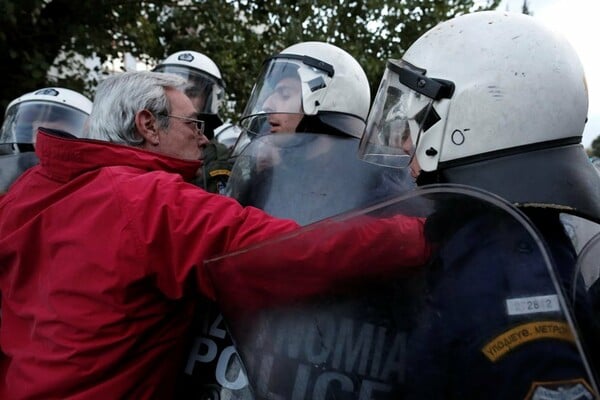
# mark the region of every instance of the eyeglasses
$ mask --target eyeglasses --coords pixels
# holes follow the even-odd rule
[[[187,117],[178,116],[166,114],[159,114],[164,117],[180,119],[186,121],[183,123],[190,124],[195,124],[196,129],[202,134],[204,134],[205,122],[202,120],[195,119]]]

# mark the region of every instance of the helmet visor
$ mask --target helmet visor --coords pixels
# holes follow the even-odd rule
[[[243,115],[244,117],[261,113],[277,112],[282,113],[302,113],[302,89],[299,71],[302,63],[295,60],[274,58],[268,61],[261,72],[255,85]]]
[[[217,79],[209,75],[185,66],[171,65],[160,65],[155,68],[156,72],[170,73],[178,75],[184,78],[188,81],[189,85],[185,91],[186,95],[191,99],[199,113],[204,114],[218,114],[219,108],[224,98],[224,88],[222,83]]]
[[[0,133],[0,144],[8,143],[35,144],[37,130],[41,127],[64,131],[76,136],[80,136],[88,117],[86,113],[75,108],[53,102],[29,101],[13,105],[7,112]]]
[[[364,160],[375,164],[400,168],[406,168],[413,159],[421,137],[434,124],[440,120],[433,106],[435,100],[451,96],[453,87],[451,83],[426,77],[425,72],[401,60],[390,60],[384,74],[367,121],[366,128],[359,147],[359,157]]]
[[[301,56],[290,54],[284,54],[272,58],[266,61],[254,87],[240,121],[242,133],[234,149],[233,156],[238,155],[253,138],[268,133],[294,133],[305,114],[303,101],[307,94],[326,88],[334,72],[332,66],[307,56]]]

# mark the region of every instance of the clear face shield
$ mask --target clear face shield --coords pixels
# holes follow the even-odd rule
[[[218,114],[220,105],[224,99],[225,92],[223,84],[218,80],[211,76],[185,66],[173,65],[160,65],[154,70],[157,72],[170,73],[178,75],[188,80],[189,86],[185,91],[186,95],[191,99],[199,114]]]
[[[410,164],[415,156],[421,138],[431,126],[441,119],[433,107],[436,100],[451,97],[454,87],[451,82],[425,77],[425,71],[400,60],[389,60],[370,113],[367,122],[366,128],[359,147],[359,157],[366,161],[374,164],[399,168],[405,168]]]
[[[28,101],[14,105],[7,112],[0,133],[0,145],[7,144],[35,144],[37,131],[41,127],[57,130],[65,131],[76,136],[80,135],[86,123],[88,116],[85,112],[72,107],[52,102]],[[13,146],[15,152],[18,152],[18,146]]]
[[[318,99],[312,99],[312,96],[324,96],[329,83],[334,75],[333,66],[308,56],[296,56],[289,53],[269,59],[265,64],[254,87],[241,119],[240,124],[242,132],[233,150],[233,156],[238,156],[251,140],[258,136],[273,133],[294,133],[305,114],[316,114],[315,110],[307,109],[307,102],[318,103]]]

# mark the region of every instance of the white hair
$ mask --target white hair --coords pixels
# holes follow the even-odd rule
[[[127,72],[111,76],[100,83],[97,89],[94,100],[88,128],[83,135],[87,138],[101,140],[133,146],[139,146],[144,142],[144,138],[138,133],[135,124],[135,116],[138,111],[146,109],[156,116],[170,114],[170,103],[165,92],[165,88],[172,88],[183,91],[187,85],[187,81],[182,77],[172,74],[142,71],[136,72]],[[161,123],[168,127],[168,118],[163,118]]]

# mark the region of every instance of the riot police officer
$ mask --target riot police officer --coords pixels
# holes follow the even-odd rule
[[[372,165],[357,159],[356,153],[370,105],[370,89],[366,74],[356,59],[342,48],[323,42],[302,42],[291,46],[265,61],[240,120],[241,133],[233,149],[235,161],[227,188],[228,194],[242,203],[262,209],[275,216],[292,219],[304,225],[362,206],[407,190],[412,187],[405,172]],[[213,398],[248,398],[248,380],[240,366],[231,339],[225,329],[225,321],[214,306],[214,317],[197,325],[196,336],[185,367],[184,383],[193,397],[206,396]],[[285,374],[291,374],[300,364],[295,360],[285,365]]]
[[[225,97],[225,83],[217,64],[207,56],[199,52],[188,50],[183,50],[171,54],[154,68],[154,72],[174,73],[187,79],[190,84],[186,92],[198,111],[198,118],[206,123],[204,134],[210,142],[204,149],[203,167],[199,172],[197,184],[209,192],[218,193],[223,193],[231,170],[231,164],[229,160],[229,149],[215,139],[215,130],[224,124],[219,114]]]
[[[541,234],[553,260],[554,272],[565,295],[575,289],[577,296],[567,307],[554,303],[553,281],[541,278],[545,270],[529,259],[533,244],[518,235],[500,235],[489,225],[495,216],[473,208],[442,203],[426,224],[431,239],[439,243],[439,252],[431,268],[427,303],[420,314],[420,322],[408,342],[409,355],[407,365],[408,398],[429,398],[464,399],[549,398],[559,393],[566,398],[596,398],[592,375],[578,359],[578,343],[569,336],[557,335],[562,323],[557,314],[574,308],[577,326],[584,339],[583,348],[590,359],[596,358],[596,328],[590,316],[586,294],[573,278],[577,254],[559,218],[562,211],[600,222],[600,186],[597,174],[580,144],[588,107],[588,96],[582,64],[569,42],[528,15],[497,12],[480,12],[454,18],[431,29],[409,47],[401,60],[389,60],[367,124],[360,151],[366,161],[409,167],[419,186],[441,183],[468,185],[494,193],[513,203],[531,220]],[[544,324],[553,332],[538,327]]]
[[[227,192],[243,204],[258,207],[275,216],[294,219],[301,224],[307,224],[378,200],[408,190],[412,186],[405,172],[370,165],[356,159],[356,152],[370,106],[370,89],[366,74],[356,59],[346,51],[334,45],[323,42],[302,42],[291,46],[265,61],[240,121],[242,132],[232,152],[237,156]]]
[[[5,112],[4,120],[0,133],[0,145],[3,150],[3,154],[0,158],[0,193],[6,191],[9,185],[28,168],[39,163],[34,151],[37,128],[44,127],[64,131],[76,136],[80,136],[91,111],[92,105],[91,101],[80,93],[69,89],[57,87],[47,87],[25,94],[13,100],[8,106]]]

